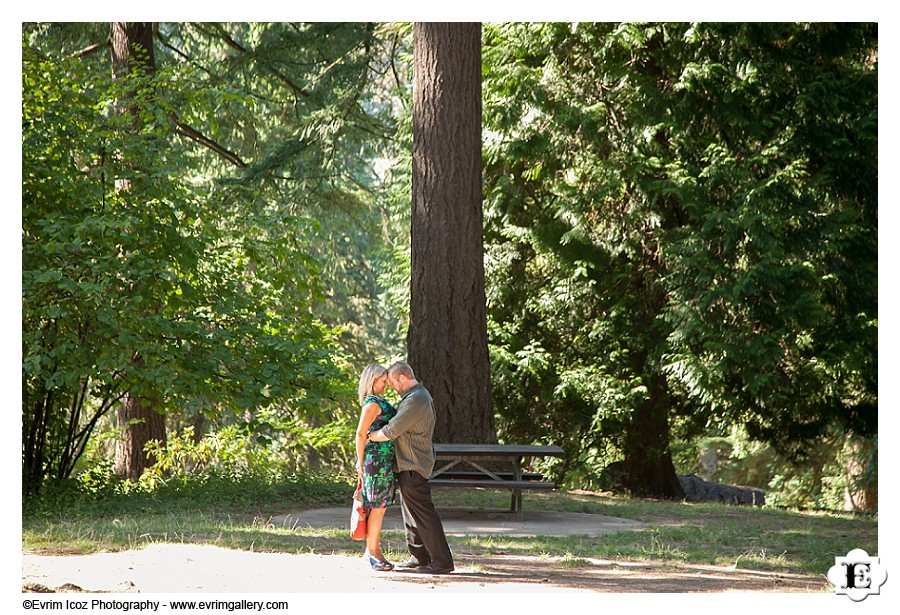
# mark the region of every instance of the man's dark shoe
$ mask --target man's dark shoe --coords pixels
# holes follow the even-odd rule
[[[397,565],[397,567],[402,568],[417,568],[422,567],[430,565],[426,563],[424,564],[420,562],[415,557],[411,557],[403,563]]]
[[[417,572],[429,574],[449,574],[455,569],[453,565],[447,565],[432,564],[417,568],[416,571]]]

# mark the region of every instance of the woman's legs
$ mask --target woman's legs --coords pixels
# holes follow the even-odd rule
[[[366,539],[368,554],[379,560],[385,560],[381,550],[380,538],[384,517],[386,512],[386,508],[370,508],[368,512],[367,523],[367,535]]]

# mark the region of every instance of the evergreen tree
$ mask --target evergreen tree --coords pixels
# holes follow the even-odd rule
[[[619,457],[620,480],[635,493],[678,496],[670,449],[673,425],[684,435],[745,424],[751,436],[797,454],[834,423],[862,434],[876,433],[876,133],[877,31],[872,24],[604,24],[513,24],[493,27],[486,38],[487,212],[491,337],[502,432],[521,439],[538,420],[569,449],[572,464],[603,464]]]
[[[417,23],[414,30],[413,189],[411,224],[411,287],[409,336],[409,360],[419,378],[434,396],[437,413],[435,440],[439,442],[495,442],[486,329],[483,254],[481,167],[481,25],[476,23]]]

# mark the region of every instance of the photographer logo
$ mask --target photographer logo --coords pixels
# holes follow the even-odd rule
[[[880,558],[869,556],[866,551],[859,549],[853,549],[844,557],[836,557],[834,566],[829,569],[827,576],[829,580],[835,587],[836,594],[845,594],[853,601],[860,602],[870,595],[880,593],[880,588],[885,582],[887,578],[887,572],[880,564]]]

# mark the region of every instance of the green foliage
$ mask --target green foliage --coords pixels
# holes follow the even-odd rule
[[[27,524],[54,523],[61,519],[72,521],[83,519],[115,520],[130,517],[158,517],[170,520],[169,532],[172,518],[181,514],[243,515],[266,511],[271,513],[287,509],[300,509],[341,504],[347,501],[352,493],[352,486],[346,481],[304,473],[280,475],[274,480],[245,476],[239,479],[231,479],[215,475],[206,475],[201,481],[189,477],[167,483],[157,483],[152,489],[146,484],[140,484],[110,475],[110,481],[102,486],[82,484],[72,480],[47,482],[39,493],[23,499],[23,517]]]
[[[872,483],[874,462],[850,479],[834,434],[856,433],[873,443],[877,430],[877,31],[872,24],[513,23],[484,26],[485,249],[492,379],[499,436],[508,441],[560,443],[568,457],[543,469],[578,485],[611,487],[606,468],[646,426],[636,416],[652,401],[667,414],[681,467],[692,464],[694,438],[724,438],[734,426],[745,427],[751,447],[733,458],[751,485],[779,479],[785,501],[835,501],[844,485]],[[339,470],[352,455],[351,435],[358,410],[352,396],[357,370],[376,357],[402,356],[408,312],[411,119],[410,24],[318,23],[160,23],[156,73],[114,82],[104,54],[74,54],[106,36],[106,24],[27,24],[23,25],[23,471],[25,486],[78,473],[86,489],[116,493],[137,488],[115,483],[92,434],[102,435],[104,418],[124,392],[155,396],[177,426],[199,411],[226,440],[241,432],[290,461]],[[133,96],[141,124],[125,126],[114,101]],[[200,455],[177,434],[175,452]]]
[[[695,474],[705,480],[718,483],[758,487],[766,492],[766,506],[837,511],[847,509],[847,496],[851,496],[855,499],[853,510],[872,510],[871,502],[865,502],[877,489],[877,445],[875,441],[847,435],[837,426],[815,442],[810,443],[802,462],[797,462],[780,453],[770,445],[750,439],[745,429],[736,426],[725,436],[703,437],[675,446],[675,464],[680,474]]]
[[[231,426],[196,439],[193,430],[189,428],[178,434],[169,434],[164,448],[158,441],[149,443],[147,452],[156,458],[156,463],[142,474],[140,481],[152,489],[159,483],[183,481],[187,478],[201,483],[211,476],[236,481],[248,478],[254,478],[266,481],[283,474],[287,461],[279,457],[274,447],[254,443],[251,435],[235,426]]]
[[[394,244],[403,238],[394,223],[397,180],[395,135],[397,49],[403,45],[401,32],[395,26],[364,23],[168,23],[160,24],[161,41],[160,61],[181,67],[187,73],[182,82],[182,120],[213,139],[217,149],[193,148],[206,171],[218,178],[215,189],[236,209],[257,208],[255,217],[234,216],[236,236],[256,239],[251,262],[262,278],[283,280],[287,288],[282,309],[290,309],[295,300],[305,308],[313,290],[310,308],[322,322],[335,330],[335,340],[352,366],[360,369],[374,357],[394,353],[401,344],[397,316],[379,279],[390,269]],[[298,234],[292,219],[315,220],[308,233]],[[317,267],[310,272],[298,254],[314,258]]]
[[[701,97],[721,102],[723,120],[715,133],[707,132],[705,151],[690,163],[698,180],[683,188],[688,229],[676,229],[670,251],[670,303],[665,317],[674,325],[668,369],[687,389],[692,398],[709,407],[720,420],[744,420],[752,437],[773,443],[785,453],[801,458],[804,443],[835,423],[861,434],[874,434],[877,414],[877,272],[876,109],[877,65],[868,56],[874,45],[870,26],[800,26],[747,29],[748,42],[755,45],[769,36],[777,45],[767,53],[753,49],[718,52],[728,70],[685,96],[685,124],[697,125],[695,107]],[[695,28],[699,40],[711,41],[713,27]],[[677,148],[679,133],[671,133],[672,147],[686,152],[687,143]],[[684,81],[697,84],[701,78],[684,75]],[[755,76],[766,74],[765,85]]]
[[[192,164],[171,146],[169,118],[179,110],[166,94],[181,75],[162,69],[151,74],[115,80],[76,59],[46,55],[35,46],[23,46],[23,477],[26,490],[36,489],[45,475],[59,479],[70,476],[96,425],[124,393],[157,397],[163,410],[223,403],[236,412],[276,405],[283,411],[309,415],[325,412],[325,401],[347,385],[334,361],[335,349],[327,329],[309,314],[317,270],[298,240],[315,231],[311,220],[261,209],[239,208],[200,182],[189,182]],[[124,115],[112,113],[114,101],[127,96],[140,110],[141,124],[136,128]],[[257,265],[265,257],[292,263],[289,276]]]
[[[158,442],[149,442],[147,449],[158,459],[137,481],[122,478],[112,473],[112,463],[102,458],[90,460],[85,470],[70,480],[49,482],[38,494],[23,499],[26,517],[51,517],[59,515],[85,517],[138,513],[155,514],[173,514],[178,511],[255,511],[262,504],[272,507],[325,505],[346,501],[349,481],[316,475],[297,467],[297,461],[291,453],[273,442],[261,443],[248,427],[234,425],[197,439],[191,429],[169,436],[166,447],[160,447]]]
[[[877,35],[873,24],[806,24],[530,23],[485,27],[485,215],[490,338],[499,432],[504,439],[551,440],[565,445],[575,480],[586,480],[620,456],[630,437],[650,428],[634,417],[663,390],[668,417],[677,437],[688,439],[743,425],[751,436],[797,461],[831,428],[872,436],[877,426],[877,147]]]

